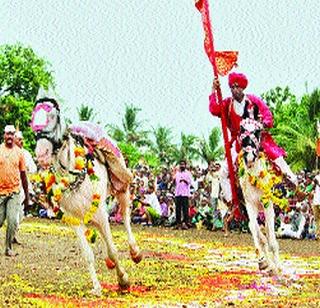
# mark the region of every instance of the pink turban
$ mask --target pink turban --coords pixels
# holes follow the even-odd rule
[[[229,87],[230,87],[235,83],[237,83],[238,84],[240,88],[244,89],[246,88],[248,84],[248,80],[246,76],[243,74],[234,72],[229,74],[228,79]]]

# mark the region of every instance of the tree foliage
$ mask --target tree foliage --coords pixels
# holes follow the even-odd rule
[[[177,147],[173,142],[172,132],[171,128],[169,128],[162,126],[158,126],[157,128],[153,128],[153,137],[154,141],[152,143],[150,147],[154,154],[158,157],[160,162],[163,164],[168,165],[172,164],[175,160],[175,155],[177,151]]]
[[[37,94],[40,88],[47,89],[54,86],[53,76],[50,70],[50,64],[45,60],[37,56],[32,49],[28,47],[24,47],[20,44],[14,45],[6,45],[0,46],[0,131],[3,131],[4,126],[8,124],[12,124],[19,128],[24,133],[26,147],[30,149],[35,144],[33,133],[29,126],[32,111]]]
[[[211,131],[211,132],[207,141],[204,137],[200,139],[199,150],[199,154],[202,159],[208,163],[211,161],[214,161],[221,160],[223,156],[224,152],[224,148],[221,146],[219,146],[221,139],[221,133],[219,128],[218,127],[214,127]]]
[[[141,110],[141,109],[132,105],[126,105],[125,109],[125,113],[122,122],[122,127],[115,125],[107,125],[107,129],[109,133],[116,141],[121,142],[126,142],[131,143],[137,147],[144,146],[149,146],[151,142],[150,143],[149,136],[149,131],[141,129],[142,125],[143,125],[143,121],[138,121],[138,114]]]
[[[50,65],[47,61],[37,56],[32,49],[28,47],[24,47],[20,44],[14,45],[6,45],[0,46],[0,96],[9,95],[17,98],[21,98],[31,102],[35,101],[37,95],[40,87],[47,89],[54,84],[52,73],[49,69]]]
[[[263,95],[264,98],[273,111],[274,119],[274,128],[271,130],[273,135],[280,145],[285,148],[288,154],[287,160],[295,172],[304,169],[313,170],[316,166],[316,154],[315,150],[316,142],[316,124],[320,117],[320,91],[317,89],[310,94],[306,94],[299,100],[290,91],[288,87],[282,89],[278,87],[278,88],[269,91]]]
[[[93,121],[95,119],[96,113],[95,113],[93,108],[83,104],[81,104],[80,108],[77,108],[78,116],[80,121]]]
[[[199,157],[199,153],[198,149],[199,143],[199,139],[198,137],[191,134],[187,134],[181,133],[180,143],[179,146],[175,147],[174,150],[174,154],[175,162],[177,163],[181,160],[187,160],[185,161],[191,162],[198,159]]]

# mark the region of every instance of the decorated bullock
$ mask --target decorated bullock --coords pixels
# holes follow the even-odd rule
[[[246,102],[243,119],[240,123],[240,137],[239,135],[241,149],[237,160],[239,181],[242,191],[249,220],[249,226],[254,242],[260,270],[266,269],[275,274],[279,272],[279,247],[276,238],[274,225],[275,219],[274,204],[283,209],[289,204],[285,197],[282,184],[282,175],[275,169],[273,165],[267,158],[264,152],[260,151],[261,143],[261,134],[263,129],[263,125],[259,120],[258,106]],[[261,231],[258,221],[259,212],[263,212],[265,217],[265,234]]]
[[[99,295],[101,291],[101,286],[98,280],[94,266],[94,256],[89,242],[93,242],[96,236],[96,228],[99,232],[105,244],[105,259],[107,267],[116,269],[118,281],[121,287],[127,287],[129,283],[128,276],[125,270],[120,264],[116,248],[113,241],[105,204],[106,198],[110,194],[116,197],[120,205],[124,223],[127,233],[131,257],[136,264],[141,261],[142,256],[131,230],[130,221],[130,210],[129,185],[132,179],[132,174],[126,167],[125,162],[119,150],[99,126],[88,122],[81,122],[76,125],[65,127],[61,120],[59,106],[55,99],[43,98],[37,101],[33,110],[31,127],[36,133],[37,142],[36,147],[36,154],[39,164],[43,169],[34,180],[41,188],[43,193],[47,196],[47,202],[57,211],[63,213],[62,220],[73,227],[80,241],[82,251],[87,261],[93,285],[93,293]]]
[[[284,159],[286,152],[276,144],[271,135],[266,129],[273,127],[273,119],[272,114],[265,102],[255,95],[248,94],[244,94],[244,90],[248,84],[248,79],[244,74],[238,73],[231,73],[228,80],[232,96],[222,100],[221,105],[217,100],[215,90],[220,87],[218,80],[215,80],[213,86],[213,92],[209,99],[210,101],[209,110],[214,116],[223,117],[227,120],[227,126],[230,132],[231,138],[230,142],[232,167],[235,166],[238,160],[239,180],[243,193],[250,222],[249,224],[257,250],[259,258],[259,268],[264,270],[268,265],[268,261],[263,260],[268,246],[273,253],[274,265],[272,268],[278,268],[278,250],[274,232],[274,215],[273,204],[276,199],[279,206],[283,206],[286,201],[276,195],[281,193],[274,188],[280,184],[281,180],[272,169],[277,169],[291,181],[295,184],[297,183],[297,177],[292,172]],[[229,167],[226,160],[221,169],[220,177],[223,194],[230,207],[232,207],[232,197],[229,174]],[[267,217],[267,240],[259,230],[256,219],[260,208],[264,210]]]

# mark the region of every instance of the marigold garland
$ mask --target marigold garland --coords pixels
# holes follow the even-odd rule
[[[57,213],[60,209],[59,204],[65,192],[70,188],[70,184],[76,179],[75,175],[68,174],[63,176],[57,173],[53,174],[52,170],[46,170],[30,176],[30,181],[40,186],[44,184],[43,190],[47,195],[47,199],[53,203],[55,211]],[[86,153],[84,147],[77,146],[74,151],[75,157],[75,169],[81,172],[85,171],[89,176],[91,181],[94,182],[100,179],[95,175],[92,160],[86,158]],[[84,215],[83,223],[87,225],[91,222],[100,204],[101,196],[97,193],[93,193],[92,200],[89,210]],[[81,226],[81,220],[75,217],[62,214],[61,222],[62,222],[71,226]],[[84,232],[89,243],[94,243],[97,237],[97,230],[89,228]]]
[[[238,164],[239,168],[238,171],[239,177],[248,177],[250,184],[256,187],[262,191],[262,196],[261,194],[260,200],[264,207],[264,208],[268,208],[272,202],[275,205],[279,206],[280,209],[285,210],[288,206],[288,200],[282,196],[282,191],[276,186],[282,183],[282,176],[276,175],[275,172],[268,162],[263,152],[259,152],[259,158],[263,169],[259,170],[259,174],[253,174],[254,170],[251,172],[249,172],[245,165],[243,157],[243,151],[240,151],[238,158]]]

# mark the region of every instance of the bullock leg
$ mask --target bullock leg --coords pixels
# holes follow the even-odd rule
[[[258,209],[250,204],[246,202],[246,207],[249,218],[249,227],[253,238],[254,244],[256,248],[256,253],[258,257],[258,261],[259,269],[262,270],[266,269],[268,266],[268,262],[267,262],[265,254],[263,253],[263,249],[261,245],[262,244],[261,233],[257,220],[258,213]]]
[[[130,246],[130,252],[132,260],[136,263],[139,263],[142,259],[142,255],[133,235],[130,222],[130,201],[128,188],[125,192],[121,192],[116,195],[117,199],[119,202],[124,223],[128,238],[129,248]]]
[[[267,236],[268,241],[270,250],[272,255],[272,260],[274,264],[274,269],[277,273],[279,270],[279,246],[277,241],[276,238],[274,227],[274,223],[275,215],[274,210],[272,205],[271,205],[266,209],[265,210],[265,214],[266,220],[265,220]]]
[[[89,271],[93,284],[93,288],[92,292],[94,295],[101,296],[101,291],[102,289],[97,277],[94,265],[94,255],[92,250],[85,236],[85,230],[86,230],[85,226],[81,225],[73,228],[78,236],[80,243],[80,245],[83,255],[86,259],[88,266]]]
[[[121,267],[119,262],[118,253],[113,241],[112,235],[108,218],[108,216],[105,210],[99,207],[97,211],[94,216],[93,223],[98,229],[104,241],[106,248],[106,257],[105,261],[108,268],[111,269],[116,268],[117,276],[120,287],[125,288],[129,286],[128,275],[125,270]]]

